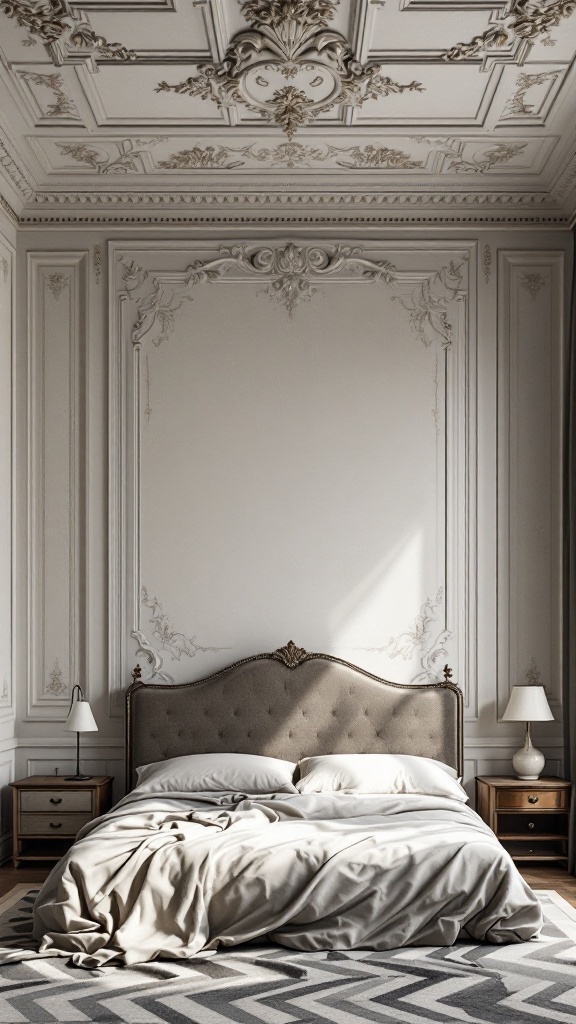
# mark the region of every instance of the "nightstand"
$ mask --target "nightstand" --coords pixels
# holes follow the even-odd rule
[[[493,776],[476,777],[476,809],[515,861],[567,861],[568,826],[570,811],[572,783],[555,777],[542,777],[534,781],[522,780],[515,777]]]
[[[13,863],[16,868],[21,861],[57,861],[70,846],[79,830],[90,821],[110,809],[112,801],[112,776],[95,776],[85,781],[72,781],[56,776],[44,776],[38,775],[19,780],[10,784],[14,791],[13,820]]]

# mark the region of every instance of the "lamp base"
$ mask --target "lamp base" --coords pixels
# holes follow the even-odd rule
[[[538,779],[545,765],[545,758],[542,752],[537,749],[532,745],[530,733],[529,723],[527,723],[525,743],[515,754],[512,761],[513,767],[519,779],[530,781]]]
[[[75,775],[70,777],[65,777],[65,781],[85,781],[89,780],[93,778],[93,776],[80,774]]]

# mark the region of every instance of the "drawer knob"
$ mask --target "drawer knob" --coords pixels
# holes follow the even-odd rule
[[[57,805],[61,803],[62,802],[62,798],[56,798],[52,797],[51,799],[50,797],[50,803]]]
[[[61,827],[62,826],[62,822],[56,823],[50,822],[50,828],[55,829],[57,829]]]
[[[538,801],[538,796],[532,795],[531,794],[528,798],[528,802],[532,804],[536,804]]]
[[[528,822],[528,828],[533,829],[535,827],[534,822]]]

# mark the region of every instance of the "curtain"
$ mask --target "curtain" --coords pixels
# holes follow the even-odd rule
[[[564,464],[564,654],[563,677],[564,740],[564,762],[565,776],[575,782],[576,778],[576,278],[573,269],[570,317],[567,344]],[[576,817],[573,796],[569,849],[569,869],[572,874],[576,874]],[[572,241],[576,242],[576,229]]]

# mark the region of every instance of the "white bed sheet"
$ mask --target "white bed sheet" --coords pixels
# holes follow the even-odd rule
[[[386,949],[409,945],[445,945],[464,938],[502,944],[536,938],[543,922],[539,903],[502,846],[476,813],[460,802],[439,797],[326,794],[253,797],[227,793],[174,793],[167,797],[151,797],[133,792],[104,817],[86,826],[73,847],[48,877],[35,905],[35,934],[42,952],[68,956],[87,969],[111,962],[133,964],[161,957],[186,959],[218,947],[267,937],[284,946],[302,950],[367,948]]]

